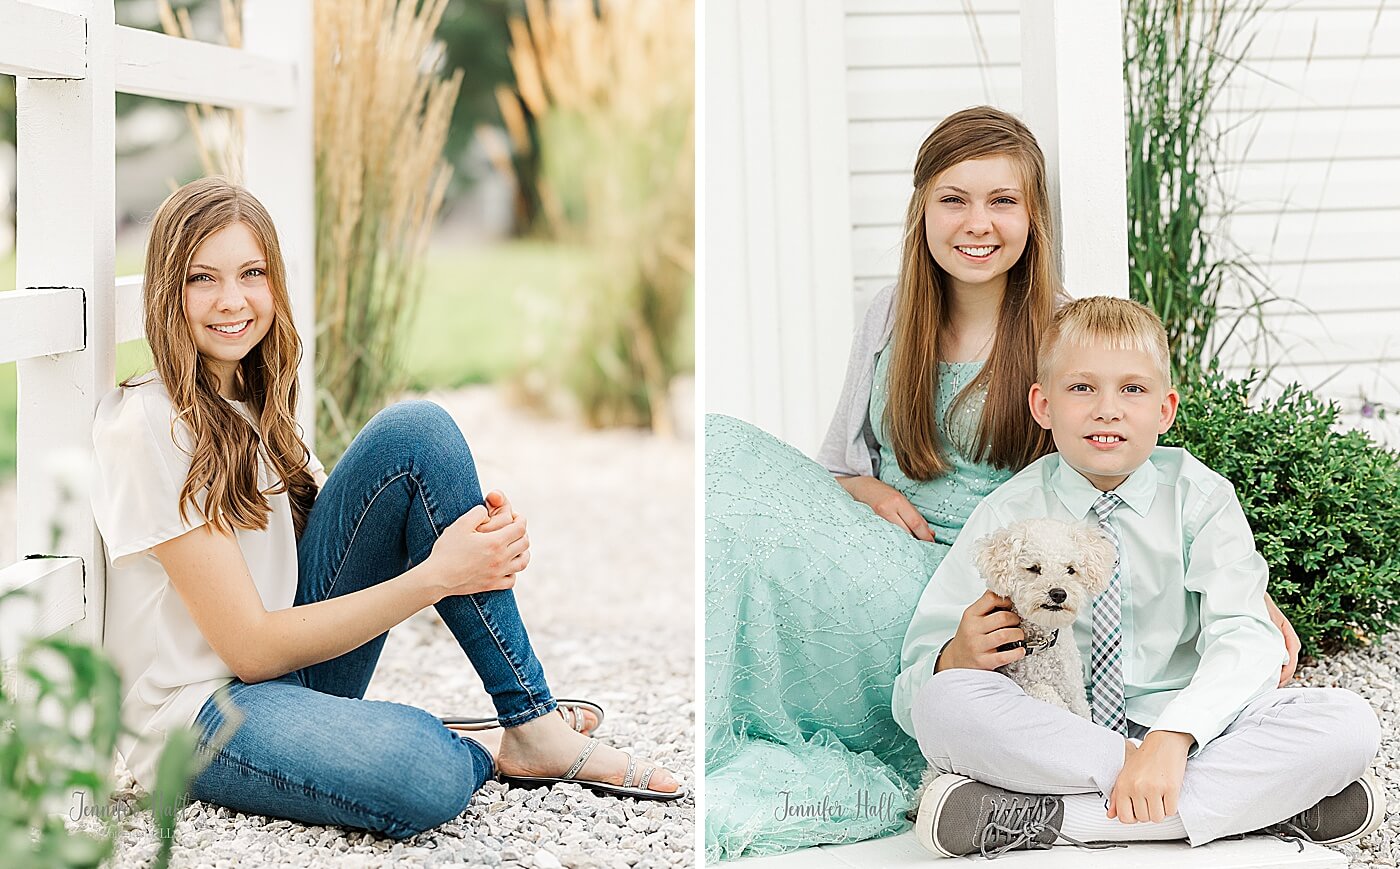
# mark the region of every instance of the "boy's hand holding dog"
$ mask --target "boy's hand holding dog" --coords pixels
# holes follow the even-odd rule
[[[1125,740],[1125,761],[1109,797],[1107,817],[1117,819],[1126,824],[1151,821],[1158,822],[1177,814],[1179,797],[1188,753],[1195,739],[1189,734],[1171,731],[1151,731],[1138,747]]]
[[[955,634],[942,651],[935,666],[935,672],[951,669],[966,669],[993,670],[1024,658],[1027,652],[1021,647],[998,652],[1000,646],[1025,640],[1025,634],[1019,626],[1021,621],[1018,615],[1009,608],[1013,605],[1010,598],[998,595],[988,590],[965,610]]]

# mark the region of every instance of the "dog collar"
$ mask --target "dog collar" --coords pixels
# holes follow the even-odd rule
[[[1055,629],[1050,634],[1046,635],[1042,634],[1038,639],[1032,640],[1028,639],[1022,642],[1023,647],[1025,647],[1027,658],[1036,652],[1041,652],[1054,647],[1058,639],[1059,629]]]
[[[1027,657],[1054,647],[1058,639],[1060,629],[1055,629],[1047,635],[1043,634],[1037,638],[1011,642],[998,647],[997,651],[1007,651],[1017,648],[1024,649]]]

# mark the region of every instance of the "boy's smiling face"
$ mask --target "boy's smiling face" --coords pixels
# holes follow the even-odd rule
[[[1064,343],[1056,349],[1047,383],[1036,382],[1031,388],[1029,400],[1033,416],[1043,428],[1050,430],[1061,457],[1102,492],[1112,491],[1147,460],[1157,443],[1157,436],[1167,431],[1174,421],[1179,397],[1151,355],[1144,351]]]

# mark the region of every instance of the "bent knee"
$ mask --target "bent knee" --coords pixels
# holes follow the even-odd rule
[[[405,433],[434,433],[448,429],[457,430],[457,425],[448,412],[435,402],[423,399],[413,399],[398,402],[381,409],[371,420],[368,426],[383,428]]]
[[[379,411],[364,428],[382,442],[375,448],[381,452],[396,455],[429,466],[445,461],[452,466],[471,465],[471,455],[459,426],[449,413],[438,404],[428,400],[417,399],[398,402]]]
[[[1014,684],[1000,673],[969,669],[947,669],[935,674],[916,693],[913,703],[913,719],[916,737],[928,757],[929,750],[946,744],[953,735],[971,727],[975,728],[989,706],[989,700],[1009,687],[1016,690]]]
[[[1369,767],[1375,758],[1380,746],[1380,725],[1376,714],[1369,702],[1354,692],[1344,688],[1321,688],[1317,690],[1322,696],[1331,721],[1328,744],[1337,755],[1335,761],[1337,767],[1352,770],[1357,778]]]
[[[378,831],[397,840],[441,826],[462,814],[481,783],[471,763],[452,758],[434,756],[434,752],[425,752],[425,759],[391,769],[382,770],[381,785],[364,795],[366,807],[377,821]]]
[[[411,721],[379,756],[362,797],[367,809],[380,820],[378,831],[397,839],[435,828],[459,816],[489,774],[489,762],[479,759],[477,749],[442,726],[439,720],[426,711],[406,706],[402,711]]]

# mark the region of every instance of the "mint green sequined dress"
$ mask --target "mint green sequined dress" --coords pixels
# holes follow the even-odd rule
[[[713,414],[706,418],[706,860],[775,853],[818,844],[862,840],[906,829],[904,814],[923,765],[917,744],[894,723],[889,705],[904,635],[923,588],[976,504],[1011,474],[968,459],[959,448],[975,432],[982,404],[979,396],[965,403],[959,419],[946,419],[951,400],[980,370],[980,363],[939,364],[938,416],[949,433],[953,472],[925,483],[906,478],[889,448],[881,448],[880,478],[905,494],[931,524],[938,543],[920,542],[850,497],[827,471],[792,447],[741,421]],[[869,410],[881,443],[889,352],[880,353]]]

